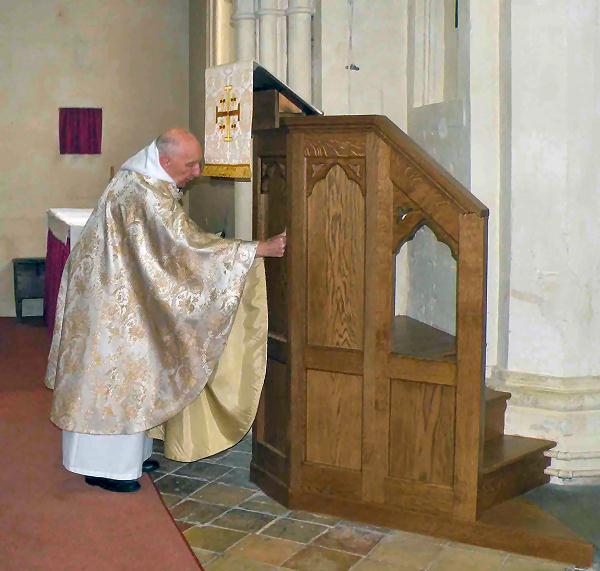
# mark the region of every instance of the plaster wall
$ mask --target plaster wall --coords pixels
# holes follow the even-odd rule
[[[501,98],[501,82],[510,77],[510,70],[500,65],[502,0],[470,0],[470,87],[470,191],[489,208],[488,227],[488,246],[486,338],[487,342],[486,362],[488,371],[498,363],[498,339],[509,333],[500,329],[499,313],[502,309],[502,296],[506,294],[506,288],[501,286],[501,274],[508,269],[500,268],[501,255],[508,253],[509,248],[506,235],[500,236],[501,228],[499,221],[507,202],[504,195],[510,193],[510,187],[503,187],[501,180],[502,161],[510,151],[510,140],[501,139],[501,122],[504,117],[502,113],[507,100]]]
[[[471,172],[470,107],[470,29],[469,2],[461,2],[457,29],[454,20],[454,3],[441,0],[408,0],[408,63],[407,67],[408,91],[407,133],[461,183],[470,189]],[[446,245],[437,241],[430,231],[420,231],[406,247],[407,265],[405,269],[408,292],[405,314],[453,334],[456,329],[456,263]],[[444,10],[444,18],[420,20],[419,12],[424,9],[434,12]],[[425,57],[417,51],[428,49]],[[431,27],[428,22],[438,25]]]
[[[0,21],[0,131],[4,134],[0,139],[0,316],[14,315],[12,257],[44,257],[46,240],[46,210],[53,207],[93,207],[109,179],[111,165],[116,169],[130,156],[169,126],[188,126],[188,0],[164,0],[83,2],[72,0],[46,0],[42,2],[3,0]],[[103,107],[102,155],[60,155],[58,145],[58,107]]]
[[[320,2],[317,14],[319,25],[315,28],[321,35],[315,38],[321,58],[320,63],[321,74],[320,93],[315,94],[315,101],[321,105],[324,112],[329,115],[354,114],[379,114],[386,115],[405,131],[407,123],[406,66],[406,29],[407,7],[406,0],[381,0],[374,2],[367,0],[327,0]]]

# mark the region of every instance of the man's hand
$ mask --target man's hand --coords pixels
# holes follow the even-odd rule
[[[259,241],[256,256],[261,257],[283,257],[286,246],[286,230],[282,233],[274,236],[265,241]]]

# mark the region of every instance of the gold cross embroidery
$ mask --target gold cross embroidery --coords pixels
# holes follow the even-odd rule
[[[240,120],[240,102],[237,103],[237,109],[232,109],[232,105],[235,105],[237,101],[237,97],[231,97],[232,86],[228,84],[225,88],[225,96],[219,100],[219,104],[216,108],[216,122],[220,131],[225,131],[224,141],[232,141],[231,131],[236,128]],[[226,123],[219,123],[219,119],[224,119]],[[219,106],[226,108],[223,110],[219,110]],[[236,120],[232,121],[235,116]]]

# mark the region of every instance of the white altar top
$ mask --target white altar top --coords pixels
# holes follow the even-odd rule
[[[68,238],[70,241],[71,250],[79,238],[79,237],[85,225],[93,210],[94,209],[68,208],[55,208],[47,210],[48,222],[48,228],[57,239],[66,244]]]

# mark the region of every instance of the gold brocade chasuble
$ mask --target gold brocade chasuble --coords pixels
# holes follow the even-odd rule
[[[255,416],[265,374],[267,325],[264,267],[261,259],[255,259],[257,243],[222,239],[199,229],[186,215],[179,202],[180,194],[174,184],[122,169],[107,187],[66,264],[61,283],[55,327],[45,382],[54,392],[51,420],[63,430],[93,434],[130,434],[158,427],[152,435],[166,438],[165,452],[172,448],[179,460],[192,460],[215,453],[236,443],[248,431]]]

